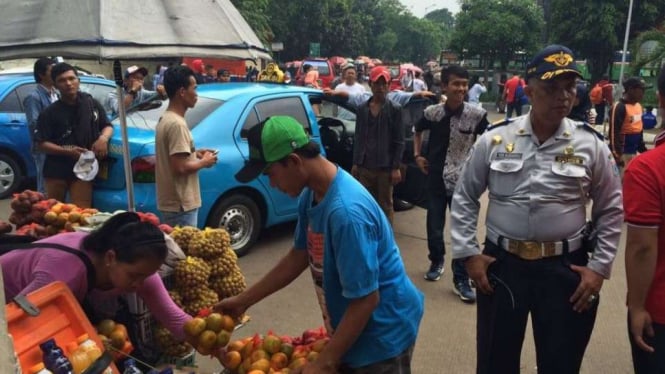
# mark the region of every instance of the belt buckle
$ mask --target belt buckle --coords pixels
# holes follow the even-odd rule
[[[542,258],[543,256],[541,244],[540,242],[532,241],[522,241],[524,242],[519,242],[518,249],[519,247],[518,254],[521,258],[528,260],[537,260]]]

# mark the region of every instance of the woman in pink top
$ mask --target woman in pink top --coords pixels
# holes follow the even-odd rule
[[[98,229],[89,234],[76,232],[61,234],[38,241],[32,244],[43,246],[30,249],[16,249],[0,256],[0,264],[3,273],[5,297],[7,302],[12,300],[15,296],[27,294],[55,281],[61,281],[67,284],[81,304],[87,296],[91,304],[104,303],[103,299],[114,298],[122,294],[135,292],[143,299],[151,313],[178,339],[185,340],[183,325],[192,318],[178,307],[171,299],[162,281],[156,272],[165,260],[168,252],[163,233],[154,225],[140,221],[139,217],[134,213],[121,213],[112,217]],[[81,252],[86,257],[80,258],[74,253],[50,247],[49,244],[58,244]],[[88,279],[88,269],[83,259],[89,259],[88,263],[92,265],[90,274],[95,279]]]

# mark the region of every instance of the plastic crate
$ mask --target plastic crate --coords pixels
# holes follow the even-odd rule
[[[151,314],[142,298],[135,293],[131,293],[123,296],[127,304],[128,315],[121,321],[127,325],[131,341],[134,346],[135,350],[133,354],[139,356],[144,360],[151,363],[157,363],[161,359],[162,353],[157,346],[154,337],[154,329],[157,323],[153,315]],[[167,289],[172,288],[174,280],[174,271],[166,271],[166,276],[161,278]]]
[[[49,339],[54,338],[58,346],[64,349],[68,343],[76,340],[79,335],[87,334],[102,350],[104,346],[98,336],[95,329],[91,324],[74,296],[64,282],[54,282],[27,295],[26,299],[39,310],[39,315],[31,316],[15,303],[8,303],[5,308],[9,334],[11,334],[14,341],[14,348],[19,360],[21,368],[27,373],[29,368],[42,361],[42,353],[38,345]],[[116,367],[112,363],[111,367],[114,373],[119,373]]]
[[[181,357],[177,357],[167,356],[166,355],[162,356],[159,362],[160,365],[171,365],[177,368],[188,367],[195,367],[196,350],[192,349],[192,351],[186,355]]]

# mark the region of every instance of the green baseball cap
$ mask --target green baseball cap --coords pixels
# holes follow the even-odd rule
[[[235,178],[242,183],[247,183],[256,178],[271,164],[286,157],[295,150],[308,144],[310,140],[303,127],[297,120],[289,116],[274,116],[268,118],[247,131],[247,137],[249,145],[249,160],[245,162],[245,166],[235,174]]]

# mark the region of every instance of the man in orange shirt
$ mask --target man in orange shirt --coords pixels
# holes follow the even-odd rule
[[[644,144],[642,137],[643,126],[642,121],[642,117],[643,111],[640,102],[643,98],[646,86],[643,80],[638,77],[630,77],[623,82],[624,92],[623,97],[614,106],[611,110],[609,135],[610,147],[618,165],[625,167],[638,152],[642,153],[646,150]]]
[[[518,97],[516,101],[516,94],[519,86],[525,87],[524,81],[520,78],[519,74],[516,74],[507,81],[506,81],[503,95],[506,103],[507,103],[506,118],[510,118],[514,110],[517,116],[522,116],[522,108],[521,101]]]

